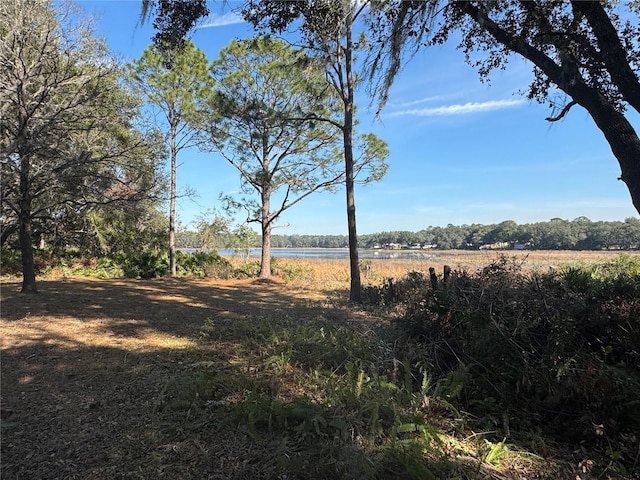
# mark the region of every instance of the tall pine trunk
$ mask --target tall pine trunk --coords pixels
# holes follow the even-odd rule
[[[176,259],[175,230],[176,216],[176,188],[177,162],[176,129],[177,127],[175,122],[172,122],[170,127],[171,143],[171,167],[170,190],[170,201],[169,224],[169,255],[170,271],[172,276],[176,276],[177,272]]]
[[[350,109],[345,112],[344,143],[345,166],[346,172],[346,191],[347,213],[348,235],[350,266],[350,301],[356,303],[361,303],[361,282],[359,265],[358,246],[356,216],[355,197],[353,147],[352,141],[353,127],[352,111]]]
[[[354,84],[352,58],[353,51],[352,36],[352,22],[350,18],[346,23],[345,39],[346,47],[344,52],[345,58],[346,90],[342,95],[345,102],[345,113],[343,130],[345,159],[347,215],[350,264],[350,302],[361,303],[361,281],[359,265],[355,196],[354,161],[353,152],[353,132]]]
[[[271,235],[272,227],[270,215],[270,197],[271,193],[268,189],[264,189],[262,193],[262,207],[261,222],[262,244],[260,278],[271,278]]]

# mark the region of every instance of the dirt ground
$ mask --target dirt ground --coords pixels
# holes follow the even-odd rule
[[[227,352],[206,351],[198,338],[206,319],[223,322],[263,313],[308,316],[316,315],[320,307],[315,294],[276,283],[251,280],[228,281],[183,279],[134,280],[63,279],[39,281],[39,294],[21,295],[18,283],[2,283],[1,288],[1,403],[2,409],[0,475],[3,480],[22,479],[86,479],[143,478],[132,465],[145,463],[147,458],[186,447],[164,444],[148,415],[162,398],[167,382],[200,360],[214,361],[224,368]],[[158,471],[158,478],[171,478],[167,472]],[[221,454],[228,439],[221,439]]]

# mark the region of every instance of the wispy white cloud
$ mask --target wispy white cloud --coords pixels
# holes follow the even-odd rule
[[[405,108],[407,107],[425,103],[432,102],[440,100],[443,100],[443,96],[437,95],[435,96],[431,96],[411,101],[403,102],[396,103],[392,102],[389,103],[389,108]]]
[[[203,29],[201,28],[209,28],[218,27],[236,24],[245,22],[240,14],[233,12],[229,12],[221,15],[217,14],[212,14],[205,18],[202,23],[195,28]]]
[[[481,112],[493,111],[502,109],[516,107],[527,102],[522,99],[515,99],[511,100],[498,100],[482,102],[468,102],[464,104],[457,104],[417,109],[409,109],[389,113],[390,116],[412,115],[419,116],[442,116],[463,115]]]

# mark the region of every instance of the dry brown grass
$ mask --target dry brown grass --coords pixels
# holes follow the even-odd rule
[[[379,285],[389,278],[399,279],[409,272],[415,271],[427,274],[430,267],[436,268],[437,273],[441,275],[443,267],[447,265],[454,269],[465,270],[473,272],[504,256],[515,263],[521,264],[524,271],[535,270],[546,270],[566,265],[588,264],[608,262],[613,260],[622,253],[617,251],[476,251],[452,250],[448,251],[435,251],[427,258],[423,260],[362,260],[361,265],[370,265],[370,268],[361,268],[362,285]],[[349,264],[347,260],[277,259],[276,263],[280,272],[289,269],[302,271],[297,279],[293,274],[292,283],[312,289],[332,291],[349,288]],[[640,252],[624,252],[628,255],[640,255]]]

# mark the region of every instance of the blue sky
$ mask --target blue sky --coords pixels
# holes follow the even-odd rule
[[[525,90],[532,78],[531,67],[515,57],[507,70],[493,73],[490,84],[481,83],[475,70],[464,62],[463,54],[452,44],[421,51],[400,73],[390,92],[389,102],[377,120],[369,108],[370,100],[364,87],[357,97],[360,132],[373,132],[389,144],[388,173],[382,181],[356,188],[356,206],[359,234],[396,230],[416,231],[427,227],[478,223],[492,224],[511,219],[521,224],[549,220],[555,216],[569,220],[585,215],[592,220],[623,220],[627,217],[638,217],[625,185],[619,179],[619,166],[603,136],[584,109],[575,106],[563,121],[551,124],[543,120],[551,113],[547,107],[527,100],[516,92]],[[178,200],[178,221],[187,226],[203,211],[220,207],[219,194],[239,191],[240,179],[237,171],[217,155],[187,149],[179,157],[178,189],[189,187],[198,194],[195,198]],[[88,13],[97,14],[96,34],[104,36],[111,50],[125,61],[137,58],[150,43],[154,32],[151,23],[139,25],[140,1],[78,1]],[[344,188],[334,194],[317,192],[283,214],[275,234],[347,234]],[[240,22],[221,2],[211,4],[212,16],[192,34],[192,40],[212,61],[232,39],[252,37],[253,31],[248,24]],[[630,117],[636,129],[640,129],[640,115]],[[239,6],[238,2],[230,1],[230,7]]]

